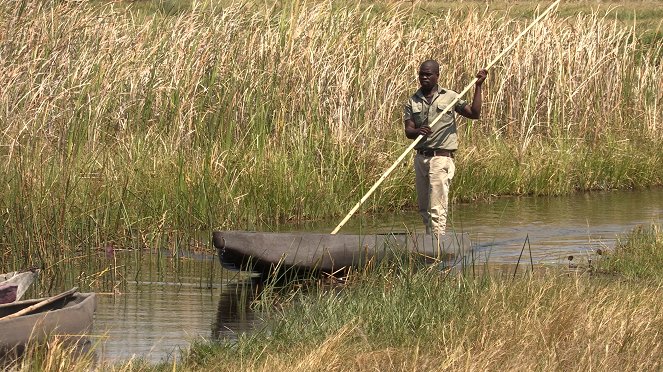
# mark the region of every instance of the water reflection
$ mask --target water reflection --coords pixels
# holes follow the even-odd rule
[[[128,294],[100,296],[95,317],[94,331],[100,339],[101,358],[112,361],[127,360],[133,358],[142,358],[153,361],[163,360],[178,353],[181,349],[185,349],[193,340],[207,337],[201,330],[208,330],[216,314],[216,299],[212,291],[185,286],[165,285],[130,286]]]
[[[224,283],[221,294],[220,293],[215,320],[212,324],[211,337],[215,340],[236,340],[240,333],[253,330],[258,321],[254,313],[251,309],[251,304],[256,297],[260,290],[260,284],[257,279],[249,279],[244,281]]]
[[[260,289],[259,283],[252,279],[234,279],[230,281],[226,280],[210,288],[202,288],[196,284],[165,281],[152,282],[144,281],[131,283],[127,293],[116,295],[100,295],[95,318],[93,339],[98,340],[98,348],[101,359],[108,361],[124,361],[134,358],[140,358],[155,362],[178,356],[179,351],[187,348],[193,340],[206,340],[235,341],[242,332],[253,330],[260,320],[251,309],[251,305]]]
[[[589,257],[598,249],[612,248],[617,238],[639,224],[660,223],[663,212],[663,188],[637,192],[629,191],[587,193],[565,197],[509,198],[496,201],[487,205],[459,205],[454,221],[454,226],[469,234],[478,250],[492,263],[513,263],[517,259],[524,242],[528,237],[535,263],[557,263],[565,261],[570,254],[579,257]]]

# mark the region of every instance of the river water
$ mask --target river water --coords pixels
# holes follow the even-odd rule
[[[99,344],[97,348],[100,358],[109,361],[125,361],[131,358],[141,358],[154,362],[173,357],[179,358],[179,350],[188,346],[193,340],[235,339],[239,333],[251,330],[259,321],[259,316],[247,309],[254,289],[245,275],[223,271],[214,256],[199,255],[185,259],[186,265],[169,263],[157,270],[140,267],[124,274],[129,284],[120,294],[100,294],[95,319],[95,338]],[[612,249],[617,239],[638,225],[662,224],[663,218],[663,187],[649,190],[601,192],[559,197],[540,197],[500,198],[488,203],[457,204],[452,207],[450,233],[466,233],[470,236],[474,258],[491,263],[516,264],[525,246],[522,261],[538,264],[566,264],[570,255],[575,256],[575,263],[593,255],[597,249]],[[420,220],[416,212],[395,215],[356,218],[342,232],[375,232],[421,230]],[[303,231],[329,232],[334,228],[333,222],[297,228]]]

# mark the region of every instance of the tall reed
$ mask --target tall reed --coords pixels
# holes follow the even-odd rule
[[[10,261],[27,265],[68,260],[112,243],[122,247],[155,249],[174,241],[189,241],[214,228],[256,228],[291,221],[336,216],[344,213],[408,143],[402,132],[401,104],[417,88],[415,75],[419,62],[432,57],[442,62],[442,83],[458,90],[527,23],[486,12],[446,12],[428,17],[416,16],[414,8],[388,7],[379,13],[363,6],[337,6],[332,2],[291,2],[270,6],[198,4],[149,15],[121,7],[83,2],[16,1],[0,4],[0,166],[2,219],[0,242],[4,268]],[[540,23],[491,73],[486,87],[483,120],[461,123],[462,139],[454,197],[462,201],[497,194],[561,194],[576,190],[637,187],[663,183],[661,144],[661,44],[640,43],[637,33],[612,21],[609,14],[582,13],[572,17],[552,17]],[[399,209],[413,205],[413,176],[409,165],[396,171],[362,211]],[[432,38],[429,29],[445,30]]]

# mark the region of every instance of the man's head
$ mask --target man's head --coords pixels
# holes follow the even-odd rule
[[[419,82],[422,88],[426,90],[429,90],[433,88],[437,85],[439,77],[439,65],[437,61],[433,60],[428,60],[423,62],[420,66],[418,74]]]

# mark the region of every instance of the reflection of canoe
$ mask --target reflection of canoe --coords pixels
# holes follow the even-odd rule
[[[91,330],[94,312],[96,308],[96,299],[94,293],[83,293],[75,292],[48,303],[47,298],[21,301],[10,304],[0,305],[0,349],[4,352],[16,347],[23,347],[29,340],[34,341],[44,340],[48,335],[71,336],[75,339],[80,339]],[[26,314],[11,318],[13,314],[41,303],[47,303]]]
[[[28,288],[38,275],[39,271],[38,269],[34,269],[22,272],[12,272],[4,274],[0,274],[0,304],[5,304],[20,300]]]
[[[292,268],[298,271],[319,271],[331,273],[350,268],[356,268],[380,259],[393,252],[400,251],[411,252],[428,259],[447,258],[451,256],[461,256],[469,250],[470,242],[466,234],[442,236],[439,240],[431,235],[417,234],[344,235],[296,233],[271,233],[236,231],[215,231],[212,236],[222,264],[227,268],[268,273],[276,267],[283,268]]]

